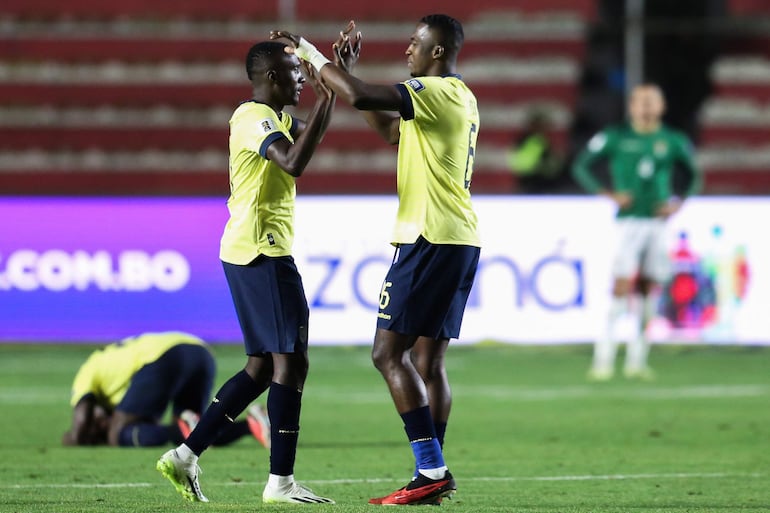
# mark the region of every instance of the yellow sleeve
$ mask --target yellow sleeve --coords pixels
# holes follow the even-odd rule
[[[405,121],[415,120],[421,124],[428,124],[436,122],[440,117],[442,103],[441,100],[441,90],[443,82],[435,77],[422,77],[411,79],[397,85],[403,100],[403,105],[400,114]]]
[[[260,154],[263,158],[267,158],[266,152],[269,145],[281,138],[286,138],[292,127],[293,119],[288,115],[284,113],[280,116],[267,105],[250,102],[240,107],[233,117],[231,123],[231,137],[237,138],[237,147],[243,150],[248,150]]]
[[[98,395],[98,386],[96,374],[97,366],[96,362],[97,358],[96,353],[93,353],[80,368],[77,373],[73,382],[71,393],[70,404],[74,407],[85,395],[92,394]]]

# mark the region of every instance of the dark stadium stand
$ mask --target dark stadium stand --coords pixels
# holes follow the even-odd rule
[[[700,141],[702,160],[709,171],[706,175],[708,190],[719,193],[756,194],[770,194],[770,110],[770,37],[764,27],[770,18],[770,4],[764,0],[728,0],[729,23],[724,24],[732,29],[721,35],[722,54],[711,70],[715,89],[700,114]]]
[[[12,16],[49,19],[65,17],[75,17],[91,19],[127,17],[136,18],[165,18],[180,17],[206,19],[260,18],[266,20],[275,20],[280,11],[280,0],[269,0],[258,2],[247,0],[184,0],[184,12],[180,13],[180,3],[151,0],[124,0],[120,2],[105,2],[101,0],[69,0],[65,3],[48,0],[4,0],[2,12]],[[338,20],[350,17],[360,20],[413,20],[429,12],[447,12],[463,20],[469,19],[482,11],[501,12],[511,10],[513,6],[517,12],[538,13],[557,11],[569,11],[588,18],[594,14],[594,0],[502,0],[485,0],[483,4],[453,0],[422,0],[418,2],[399,0],[387,2],[362,2],[358,0],[337,0],[333,2],[314,0],[294,0],[297,18],[301,20]]]
[[[526,111],[533,103],[548,109],[556,120],[551,135],[557,148],[566,148],[580,65],[586,50],[584,31],[596,14],[594,0],[487,0],[483,2],[435,0],[368,3],[349,0],[330,2],[296,0],[296,21],[280,21],[280,1],[190,0],[183,4],[142,0],[107,2],[100,0],[6,0],[0,6],[0,191],[4,194],[226,194],[227,117],[235,105],[250,95],[240,61],[251,43],[277,26],[296,27],[324,49],[348,17],[355,18],[366,35],[360,70],[361,75],[385,83],[406,79],[404,51],[412,26],[421,15],[435,10],[451,13],[463,20],[468,40],[461,56],[461,70],[478,97],[483,119],[473,188],[476,193],[508,193],[515,187],[504,161],[506,147],[521,130]],[[770,80],[732,80],[717,78],[715,99],[704,112],[700,150],[704,155],[708,192],[770,193],[770,163],[757,170],[757,158],[737,166],[718,156],[725,146],[743,148],[761,156],[770,132],[770,119],[729,119],[719,103],[739,99],[761,106],[770,104]],[[298,187],[302,193],[393,193],[394,187],[395,149],[382,143],[350,109],[339,104],[331,129]],[[725,44],[727,64],[735,55],[757,55],[770,60],[770,37],[733,37]],[[731,11],[742,16],[768,16],[763,0],[730,0]],[[303,95],[300,112],[311,104],[312,92]]]

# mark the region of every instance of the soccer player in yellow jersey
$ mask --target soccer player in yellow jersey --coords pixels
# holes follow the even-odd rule
[[[62,437],[63,445],[97,445],[106,444],[125,447],[142,447],[163,445],[172,441],[178,443],[192,428],[209,401],[215,375],[215,362],[204,341],[197,337],[183,332],[142,333],[94,351],[78,370],[72,386],[71,404],[73,408],[72,426]],[[250,433],[257,437],[270,429],[264,423],[265,417],[256,404],[250,408],[248,421],[235,422],[219,433],[215,441],[216,445],[224,445]],[[172,410],[173,424],[163,425],[161,420],[169,404]]]
[[[221,240],[220,255],[243,335],[247,357],[246,367],[223,385],[193,431],[183,444],[163,455],[156,465],[158,469],[187,500],[207,502],[198,482],[198,457],[212,442],[216,434],[268,388],[267,409],[271,424],[270,474],[262,495],[264,503],[334,503],[331,499],[321,497],[295,482],[293,474],[299,430],[301,398],[308,369],[308,307],[301,279],[291,255],[294,231],[295,178],[301,176],[328,125],[334,102],[334,93],[318,79],[314,70],[286,51],[283,43],[267,41],[253,45],[246,58],[246,71],[252,86],[252,100],[243,103],[235,110],[230,121],[229,159],[231,192],[228,204],[230,215]],[[283,111],[286,105],[297,105],[301,91],[308,82],[316,92],[316,100],[308,119],[304,122]]]
[[[476,99],[456,71],[457,57],[464,40],[462,25],[449,15],[435,14],[421,18],[405,51],[412,78],[394,85],[370,85],[331,63],[307,40],[284,31],[272,32],[271,38],[288,38],[293,44],[293,52],[314,66],[332,91],[363,113],[369,124],[388,142],[399,145],[397,174],[399,205],[392,243],[396,246],[394,260],[382,286],[372,361],[387,383],[398,413],[402,418],[416,461],[415,475],[406,486],[386,496],[369,500],[373,504],[438,504],[457,489],[442,455],[443,439],[451,407],[451,394],[443,361],[450,339],[458,337],[466,302],[474,280],[480,251],[476,214],[471,206],[470,191],[479,118]],[[351,38],[352,22],[334,45],[337,60],[351,54],[357,60],[361,46],[360,32]]]

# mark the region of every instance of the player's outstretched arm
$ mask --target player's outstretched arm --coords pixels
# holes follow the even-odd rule
[[[315,70],[308,63],[303,63],[303,67],[307,81],[314,89],[317,99],[300,135],[296,138],[293,144],[288,139],[282,138],[277,140],[267,148],[267,156],[287,173],[295,177],[301,176],[310,160],[324,133],[329,123],[335,100],[335,94],[320,78]]]
[[[351,32],[355,31],[355,23],[351,20],[345,30],[340,31],[338,38],[332,46],[332,50],[334,57],[334,64],[349,72],[351,72],[360,55],[362,39],[361,32],[357,32],[356,36],[351,37]],[[295,131],[292,135],[296,138],[304,131],[306,125],[304,120],[295,118]]]
[[[360,56],[362,45],[362,35],[360,31],[353,36],[350,35],[355,29],[355,22],[351,20],[345,30],[341,31],[338,38],[332,46],[334,57],[334,64],[341,69],[352,74],[353,68]],[[399,140],[399,116],[391,112],[381,111],[360,110],[363,116],[369,125],[383,137],[389,144],[396,144]]]
[[[287,31],[273,31],[270,36],[271,40],[281,38],[289,40],[293,46],[289,46],[286,50],[294,53],[302,59],[312,64],[320,73],[325,83],[347,103],[359,110],[365,111],[364,116],[368,123],[373,128],[389,143],[394,144],[398,142],[399,130],[399,116],[391,113],[400,111],[402,103],[402,98],[397,88],[392,85],[383,85],[367,83],[357,78],[338,66],[326,66],[331,62],[309,42],[300,36],[291,33]]]

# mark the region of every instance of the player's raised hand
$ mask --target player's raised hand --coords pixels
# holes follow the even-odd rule
[[[291,44],[285,47],[285,52],[294,54],[299,58],[310,63],[318,70],[331,61],[327,58],[311,43],[302,37],[287,31],[279,30],[275,30],[270,33],[270,40],[281,39],[287,39]]]
[[[334,55],[334,64],[348,72],[352,72],[353,67],[356,63],[360,55],[362,40],[362,35],[360,31],[356,32],[355,36],[351,36],[355,29],[355,22],[351,19],[344,31],[340,31],[338,39],[333,43],[332,47]]]
[[[281,30],[274,30],[270,32],[269,40],[286,39],[291,43],[291,47],[287,48],[287,53],[294,53],[293,50],[297,48],[300,42],[301,36],[295,35],[290,32]]]

